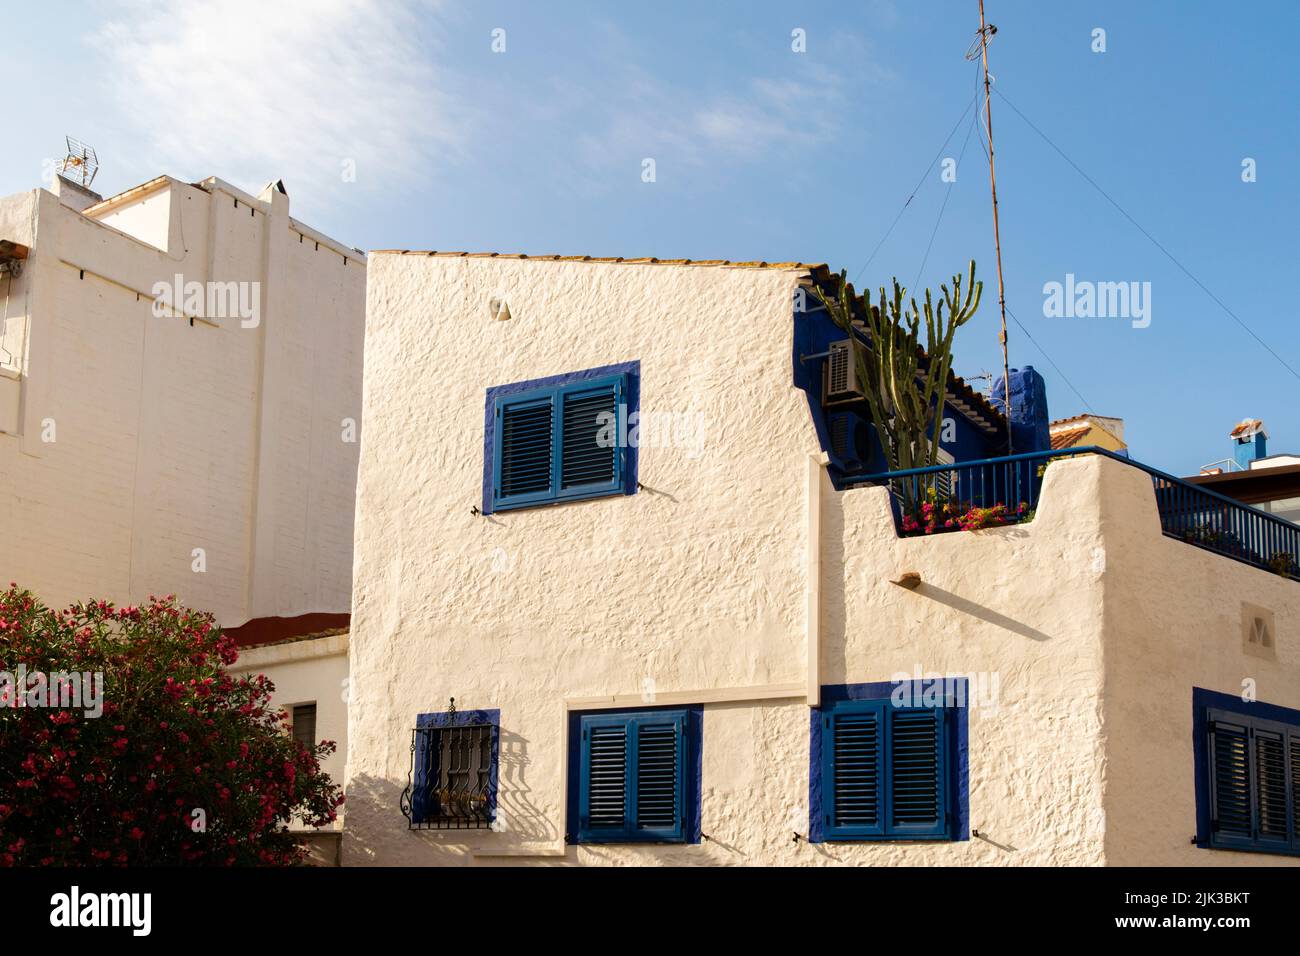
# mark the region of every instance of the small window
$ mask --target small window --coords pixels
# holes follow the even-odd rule
[[[402,809],[412,829],[490,829],[496,818],[497,779],[499,751],[499,710],[459,711],[451,710],[445,713],[421,714],[412,735],[409,781],[401,799]]]
[[[291,710],[293,737],[307,749],[312,749],[317,745],[316,732],[316,703],[294,705]]]
[[[918,686],[916,703],[900,703],[890,697],[845,699],[827,703],[813,714],[812,819],[810,829],[813,840],[956,840],[960,822],[959,797],[962,787],[957,770],[957,708],[952,695],[936,694],[933,701],[922,695]]]
[[[629,421],[635,421],[637,362],[539,381],[493,388],[488,391],[487,426],[487,467],[485,471],[485,511],[496,511],[627,493],[634,488],[635,448],[629,445]]]
[[[576,843],[698,842],[699,714],[688,710],[657,710],[628,713],[604,713],[581,715],[578,720],[577,815]]]
[[[1293,854],[1300,853],[1300,712],[1261,703],[1247,703],[1238,699],[1197,689],[1194,693],[1199,728],[1195,740],[1199,781],[1197,789],[1199,844],[1205,847]]]

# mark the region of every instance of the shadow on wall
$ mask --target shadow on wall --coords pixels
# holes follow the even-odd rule
[[[847,623],[849,592],[854,588],[867,589],[886,588],[895,592],[884,600],[917,600],[942,604],[967,617],[990,624],[1016,635],[1037,642],[1051,641],[1052,635],[968,598],[923,580],[911,591],[893,584],[883,576],[878,580],[860,578],[850,581],[846,571],[844,495],[870,493],[866,488],[853,491],[835,492],[824,497],[821,521],[826,548],[822,563],[823,587],[823,655],[822,670],[824,683],[839,684],[868,678],[849,665]],[[1008,527],[972,532],[963,531],[949,532],[954,535],[988,534],[1022,538],[1027,532],[1023,529]],[[882,500],[881,527],[892,527],[892,518]],[[885,675],[874,675],[869,679],[884,679]],[[957,625],[965,622],[954,620]]]
[[[502,830],[411,830],[400,808],[400,797],[407,783],[363,774],[350,779],[347,788],[347,806],[351,808],[345,827],[343,865],[472,865],[471,847],[488,846],[502,851],[520,845],[558,844],[563,836],[533,800],[527,779],[530,762],[527,738],[503,729],[499,732],[497,821]]]
[[[495,840],[524,843],[559,842],[563,837],[555,825],[532,800],[530,787],[527,782],[527,771],[530,765],[527,740],[520,735],[503,729],[499,735],[499,754],[497,820],[503,831]]]
[[[961,596],[923,581],[914,592],[923,597],[935,600],[956,610],[1024,637],[1037,641],[1051,640],[1051,636],[1046,633]]]

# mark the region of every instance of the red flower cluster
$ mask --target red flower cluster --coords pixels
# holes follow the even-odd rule
[[[1027,503],[1022,502],[1013,514],[1002,502],[986,508],[950,501],[927,500],[913,513],[903,515],[902,528],[904,535],[931,534],[938,532],[965,530],[977,530],[987,527],[1005,525],[1012,519],[1023,519],[1028,511]]]
[[[22,687],[10,706],[0,707],[0,865],[291,865],[303,857],[286,824],[295,816],[312,826],[332,822],[344,797],[318,765],[336,746],[328,740],[308,750],[284,732],[284,715],[269,702],[273,686],[263,675],[232,677],[224,669],[238,658],[232,639],[222,636],[209,614],[181,607],[170,596],[141,607],[116,608],[103,601],[55,611],[42,606],[31,594],[12,585],[0,595],[0,670],[14,674],[22,664],[28,673],[86,672],[103,674],[103,716],[87,716],[83,709],[22,706]]]

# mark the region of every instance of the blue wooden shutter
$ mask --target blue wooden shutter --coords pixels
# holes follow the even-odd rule
[[[1300,729],[1288,731],[1289,749],[1289,783],[1291,814],[1291,833],[1293,850],[1300,851]]]
[[[823,721],[822,753],[823,779],[829,785],[831,798],[828,802],[826,821],[828,828],[842,836],[878,836],[884,833],[884,815],[882,781],[884,770],[884,737],[883,714],[885,702],[879,701],[869,708],[830,714]]]
[[[497,407],[495,474],[496,499],[503,503],[521,503],[554,497],[556,444],[554,438],[555,399],[553,393],[516,400],[501,400]]]
[[[888,741],[889,785],[886,792],[888,833],[899,836],[941,835],[947,832],[945,739],[946,709],[936,707],[892,708],[887,709],[888,719]]]
[[[684,839],[685,828],[684,809],[684,715],[680,713],[665,713],[635,717],[634,792],[634,806],[629,822],[632,835],[639,839],[673,841]]]
[[[561,497],[582,496],[621,488],[622,479],[623,383],[620,379],[570,385],[561,391],[558,454],[559,479],[557,493]]]
[[[1247,842],[1253,839],[1253,818],[1249,732],[1245,725],[1212,717],[1209,725],[1212,803],[1212,826],[1214,842]]]
[[[682,711],[631,714],[600,714],[581,718],[581,764],[579,770],[579,818],[577,835],[579,842],[680,842],[686,839],[686,714]]]
[[[1254,775],[1256,838],[1261,845],[1289,846],[1291,841],[1289,825],[1286,761],[1286,733],[1254,727],[1252,733],[1254,748]]]
[[[580,838],[596,840],[615,838],[627,831],[631,762],[630,732],[631,723],[625,718],[613,716],[584,719],[582,729],[582,748],[579,834]]]

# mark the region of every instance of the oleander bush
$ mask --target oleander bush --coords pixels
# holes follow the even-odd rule
[[[285,715],[271,703],[272,683],[262,675],[231,676],[225,669],[238,658],[233,640],[222,635],[211,614],[183,607],[170,598],[152,600],[142,607],[120,607],[99,600],[58,611],[43,606],[31,593],[12,585],[0,594],[0,866],[293,865],[304,855],[288,828],[290,818],[314,827],[333,821],[344,797],[318,764],[336,746],[327,740],[307,749],[286,732]]]

